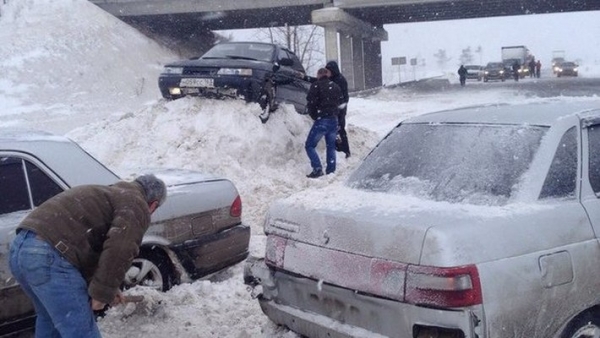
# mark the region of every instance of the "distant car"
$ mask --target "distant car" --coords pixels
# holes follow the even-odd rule
[[[491,80],[498,80],[504,82],[507,76],[505,67],[502,62],[490,62],[484,67],[483,72],[483,82],[487,82]]]
[[[551,62],[552,67],[554,75],[555,73],[556,75],[559,66],[562,62],[566,62],[565,61],[564,57],[554,57]]]
[[[158,84],[163,97],[167,99],[176,99],[188,95],[211,97],[219,97],[242,98],[247,102],[257,102],[263,111],[261,118],[265,123],[270,113],[276,110],[279,104],[284,103],[293,104],[297,112],[301,114],[305,114],[306,96],[310,87],[310,82],[303,66],[297,56],[288,49],[274,44],[251,42],[229,42],[216,45],[199,58],[169,63],[165,67],[158,80]]]
[[[515,71],[513,69],[515,62],[518,66],[517,71],[518,76],[522,79],[522,78],[529,77],[530,70],[528,66],[528,61],[524,63],[521,62],[521,60],[515,59],[508,59],[503,61],[505,69],[505,74],[509,79],[513,79],[515,75]]]
[[[479,65],[465,65],[467,72],[466,78],[469,79],[474,79],[480,82],[483,78],[483,67]]]
[[[572,76],[577,77],[578,75],[578,66],[576,63],[572,62],[563,62],[559,64],[558,64],[556,69],[556,73],[557,77],[568,76]]]
[[[600,328],[600,102],[546,102],[532,104],[479,106],[418,116],[401,123],[380,142],[349,177],[345,184],[305,191],[274,203],[265,218],[266,254],[264,258],[247,260],[244,281],[252,286],[263,312],[274,322],[308,337],[487,338],[514,337],[541,338],[577,338],[598,337]]]
[[[138,285],[159,290],[168,290],[172,285],[193,280],[228,267],[241,261],[247,257],[250,234],[250,228],[241,222],[242,202],[234,184],[226,179],[189,171],[164,170],[153,172],[167,183],[168,199],[152,216],[152,223],[143,239],[139,254],[126,275],[123,286],[127,288]],[[8,266],[9,245],[15,236],[15,228],[30,211],[51,197],[71,187],[86,184],[113,184],[121,179],[68,138],[37,132],[23,131],[19,132],[0,129],[0,301],[0,336],[28,326],[34,318],[33,305],[12,276]]]

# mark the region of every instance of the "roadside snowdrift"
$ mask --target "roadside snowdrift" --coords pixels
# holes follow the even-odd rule
[[[156,82],[163,63],[177,58],[174,53],[163,48],[134,29],[86,0],[10,0],[0,8],[0,40],[2,47],[0,51],[0,103],[1,126],[20,123],[10,119],[18,114],[28,113],[27,117],[34,122],[41,117],[52,117],[62,120],[56,124],[65,123],[64,131],[73,124],[62,116],[76,110],[80,114],[96,114],[101,117],[114,112],[128,111],[148,101],[153,101],[160,97]]]

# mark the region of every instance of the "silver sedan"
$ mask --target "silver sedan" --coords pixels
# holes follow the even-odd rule
[[[134,261],[124,280],[124,287],[141,286],[167,291],[172,285],[193,280],[228,267],[247,258],[250,233],[250,228],[242,223],[242,201],[234,184],[227,179],[188,171],[176,170],[154,170],[155,174],[166,182],[169,197],[163,206],[152,215],[152,224],[143,238],[140,254]],[[67,138],[40,132],[4,130],[0,128],[0,303],[0,336],[31,324],[34,314],[32,304],[13,278],[8,267],[8,257],[9,245],[15,235],[15,228],[31,210],[59,192],[81,184],[112,184],[120,179],[75,143]]]
[[[535,104],[481,106],[423,115],[401,123],[382,140],[343,185],[304,192],[271,205],[265,223],[267,237],[266,257],[247,261],[244,281],[252,286],[263,311],[271,320],[308,337],[433,337],[498,338],[502,337],[567,338],[600,337],[600,200],[600,101],[562,103],[549,101]]]

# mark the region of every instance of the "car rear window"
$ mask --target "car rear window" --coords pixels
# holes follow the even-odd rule
[[[367,156],[363,162],[350,177],[347,183],[354,188],[398,194],[407,194],[440,201],[490,205],[505,205],[515,190],[521,176],[528,168],[546,131],[545,127],[505,125],[443,124],[403,124],[394,130]]]

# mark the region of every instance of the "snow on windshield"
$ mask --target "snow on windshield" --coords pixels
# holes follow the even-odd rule
[[[474,204],[505,205],[510,197],[521,176],[528,168],[538,148],[546,129],[540,127],[522,126],[451,124],[406,124],[398,127],[371,153],[348,181],[351,186],[361,189],[399,194],[406,194],[434,200]]]

